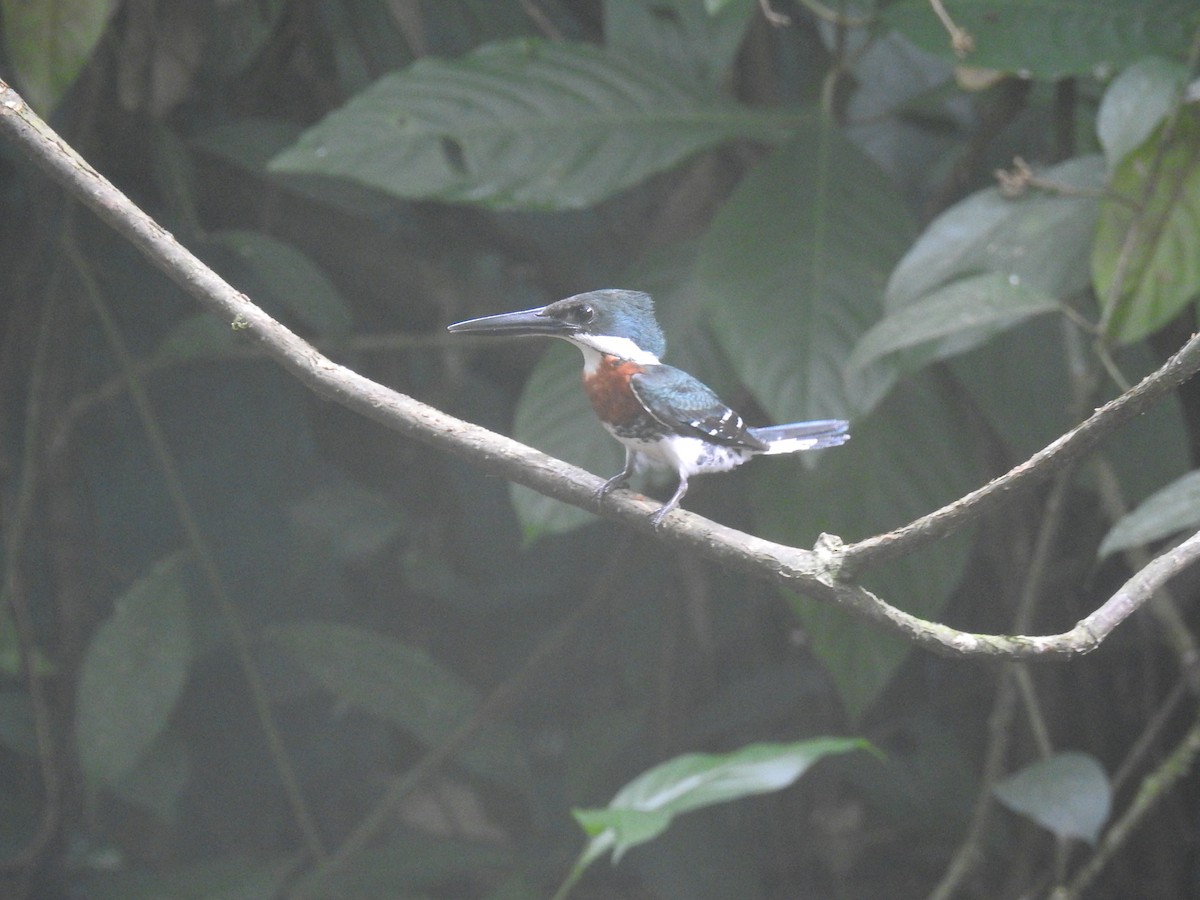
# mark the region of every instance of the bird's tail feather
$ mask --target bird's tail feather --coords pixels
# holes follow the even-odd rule
[[[748,429],[753,435],[768,445],[768,449],[763,452],[767,455],[790,453],[805,450],[837,446],[843,444],[850,438],[848,422],[843,420],[816,420],[789,424]]]

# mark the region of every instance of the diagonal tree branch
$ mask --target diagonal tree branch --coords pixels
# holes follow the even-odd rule
[[[896,531],[848,546],[835,537],[824,536],[813,552],[767,541],[683,511],[670,515],[660,537],[716,561],[819,600],[834,603],[934,651],[958,657],[1033,658],[1063,657],[1091,651],[1162,583],[1200,557],[1200,535],[1155,560],[1103,606],[1066,633],[1048,636],[976,635],[924,620],[892,606],[850,580],[855,574],[880,561],[909,553],[981,516],[1009,498],[1017,488],[1034,485],[1086,451],[1200,369],[1200,339],[1193,339],[1164,367],[1012,472],[938,511]],[[407,436],[458,455],[481,469],[648,533],[655,533],[648,518],[657,505],[621,491],[597,501],[600,478],[510,439],[454,417],[376,383],[336,363],[261,310],[198,259],[97,172],[40,119],[9,86],[0,79],[0,132],[210,311],[261,343],[265,352],[315,392]]]

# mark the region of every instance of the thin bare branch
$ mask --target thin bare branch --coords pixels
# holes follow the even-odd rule
[[[1200,371],[1200,336],[1195,336],[1162,366],[1128,391],[1103,406],[1082,423],[1003,475],[944,507],[890,532],[844,547],[842,561],[842,577],[848,578],[885,559],[895,558],[934,541],[1010,501],[1018,491],[1027,490],[1043,482],[1062,468],[1084,457],[1116,429],[1140,415]]]

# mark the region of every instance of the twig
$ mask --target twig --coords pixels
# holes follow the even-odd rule
[[[944,6],[942,0],[929,0],[931,6],[951,38],[951,46],[956,56],[962,59],[975,49],[974,39],[968,31],[955,23],[950,16]]]
[[[426,56],[431,52],[427,36],[428,32],[423,21],[423,14],[419,0],[387,0],[387,7],[414,56],[418,58]]]
[[[1005,474],[946,506],[895,530],[845,547],[842,558],[842,577],[852,577],[859,572],[884,560],[894,558],[937,540],[969,521],[973,521],[1012,499],[1016,492],[1026,490],[1044,481],[1063,467],[1083,457],[1101,443],[1112,431],[1143,413],[1200,370],[1200,336],[1195,336],[1162,366],[1125,393],[1106,404],[1083,422]]]
[[[1120,794],[1135,770],[1149,753],[1159,739],[1184,700],[1190,696],[1189,687],[1185,679],[1180,677],[1148,722],[1111,779],[1111,790],[1114,795]]]
[[[1136,201],[1122,194],[1113,192],[1105,188],[1093,188],[1081,187],[1039,176],[1028,162],[1021,156],[1014,156],[1011,169],[996,169],[993,173],[1002,196],[1009,199],[1014,199],[1022,196],[1032,189],[1060,196],[1096,199],[1104,199],[1123,204],[1135,210],[1140,208]]]
[[[535,0],[520,0],[520,6],[525,13],[546,36],[555,41],[562,41],[566,39],[564,33],[540,7]]]
[[[771,7],[770,0],[758,0],[759,7],[765,19],[770,25],[778,27],[786,26],[791,24],[791,19],[786,15],[778,12]]]
[[[988,724],[989,737],[978,790],[967,829],[940,882],[928,896],[928,900],[949,900],[956,895],[958,888],[979,862],[987,829],[995,803],[992,788],[1003,775],[1011,733],[1011,723],[1016,711],[1017,691],[1010,672],[1006,671],[1001,674]]]

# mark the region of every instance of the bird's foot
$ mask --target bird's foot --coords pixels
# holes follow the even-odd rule
[[[676,504],[672,503],[667,503],[652,515],[651,520],[652,527],[657,530],[662,528],[666,516],[676,508]]]
[[[595,493],[595,498],[600,501],[613,490],[620,487],[624,487],[628,480],[628,476],[622,472],[606,481]]]

